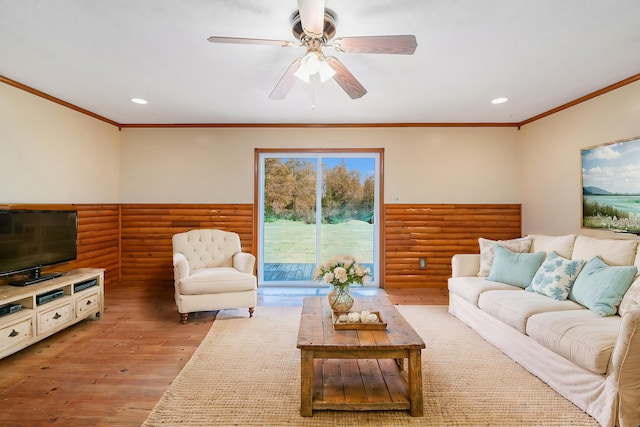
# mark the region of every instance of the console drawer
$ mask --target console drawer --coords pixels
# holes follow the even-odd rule
[[[51,331],[69,322],[73,319],[73,311],[71,301],[68,301],[66,304],[57,306],[47,310],[39,312],[37,324],[38,328],[38,334],[47,333],[45,332]]]
[[[80,318],[89,313],[94,312],[99,309],[99,292],[94,292],[84,296],[85,295],[79,296],[76,300],[76,317]]]
[[[24,341],[34,337],[34,333],[31,315],[30,317],[19,319],[14,322],[11,322],[0,327],[0,352]]]

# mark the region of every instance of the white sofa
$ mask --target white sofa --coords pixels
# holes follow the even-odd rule
[[[480,276],[481,254],[459,254],[452,257],[452,276],[449,280],[449,312],[472,328],[485,339],[595,419],[603,426],[638,427],[640,423],[640,279],[636,276],[613,315],[601,317],[592,310],[570,299],[560,300],[512,285],[482,277],[487,273],[487,262],[483,261],[484,273]],[[528,253],[544,252],[547,260],[552,252],[566,259],[588,261],[598,256],[609,266],[640,266],[637,241],[629,239],[598,239],[581,235],[557,236],[532,235],[526,237],[530,242]],[[589,280],[587,269],[584,265],[574,282],[582,281],[581,286]],[[503,243],[479,239],[494,249]],[[495,279],[494,269],[498,269],[498,258],[491,267],[489,276]],[[490,251],[482,250],[483,258]],[[632,267],[618,270],[636,270]]]

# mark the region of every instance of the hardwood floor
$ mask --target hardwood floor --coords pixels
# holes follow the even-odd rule
[[[153,288],[129,284],[109,287],[106,291],[105,312],[101,320],[86,320],[15,354],[0,360],[0,426],[26,425],[31,426],[139,426],[186,363],[210,328],[215,316],[214,312],[191,314],[187,325],[180,324],[173,299],[173,287],[164,285]],[[446,289],[399,289],[386,292],[393,304],[448,304]],[[258,305],[301,305],[303,292],[271,289],[261,292]],[[259,306],[255,313],[259,318]]]

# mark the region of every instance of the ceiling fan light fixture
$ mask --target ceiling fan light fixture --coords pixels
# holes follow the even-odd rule
[[[308,74],[312,75],[318,72],[320,68],[321,60],[320,56],[318,52],[313,51],[306,54],[302,60],[302,66],[306,68]]]
[[[323,83],[332,78],[335,76],[336,72],[333,68],[331,68],[328,63],[324,59],[320,64],[318,72],[320,79],[321,83]]]
[[[301,64],[297,71],[294,74],[294,76],[303,81],[306,83],[310,83],[310,75],[302,64]]]
[[[310,76],[318,72],[320,63],[320,61],[318,53],[314,51],[308,51],[306,55],[301,59],[299,69],[293,74],[297,77],[304,82],[309,83],[310,81]]]
[[[298,0],[298,10],[291,15],[292,33],[299,44],[281,40],[217,36],[211,36],[207,40],[212,43],[226,43],[264,45],[287,47],[302,47],[307,49],[303,57],[297,57],[288,67],[269,96],[270,99],[282,100],[294,85],[296,78],[310,84],[313,77],[317,73],[317,79],[322,83],[332,78],[346,93],[352,99],[357,99],[365,95],[367,91],[351,72],[334,56],[325,57],[321,49],[332,47],[338,52],[350,53],[412,55],[418,46],[415,35],[394,35],[343,37],[335,40],[336,28],[336,14],[325,7],[325,0]]]
[[[321,52],[315,50],[311,50],[300,60],[300,66],[294,75],[301,80],[307,83],[310,83],[310,77],[316,74],[318,74],[322,83],[328,80],[334,76],[336,72],[329,66]]]

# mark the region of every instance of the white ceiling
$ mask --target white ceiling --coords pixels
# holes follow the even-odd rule
[[[337,56],[369,92],[362,98],[352,101],[333,80],[315,86],[315,111],[311,108],[314,86],[298,81],[283,101],[269,100],[269,94],[291,62],[304,54],[304,49],[254,45],[213,44],[206,42],[210,35],[292,40],[290,17],[297,9],[295,0],[0,0],[0,75],[19,82],[121,124],[277,123],[517,123],[640,73],[640,0],[326,0],[326,6],[337,13],[337,37],[379,35],[414,34],[419,44],[414,55],[344,54],[325,47],[325,54]],[[150,101],[145,107],[130,102],[131,97],[141,97]],[[491,99],[501,96],[510,98],[506,104],[491,105]]]

